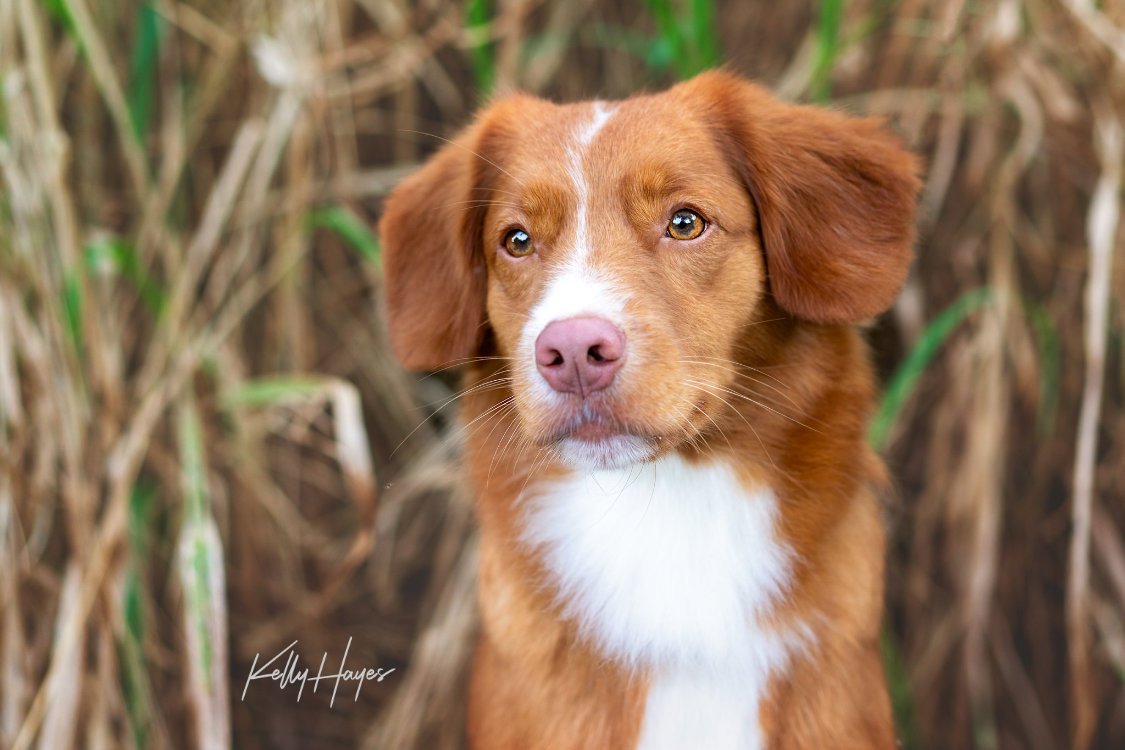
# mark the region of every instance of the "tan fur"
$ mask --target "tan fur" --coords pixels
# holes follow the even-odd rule
[[[878,650],[883,570],[883,533],[874,491],[884,481],[883,469],[864,441],[874,391],[864,343],[851,325],[889,306],[908,268],[917,182],[915,161],[873,122],[778,102],[761,89],[727,74],[712,72],[660,94],[617,102],[613,116],[583,156],[592,205],[590,262],[629,292],[630,364],[593,404],[623,429],[659,440],[660,449],[698,461],[729,460],[751,485],[767,484],[779,496],[781,536],[795,554],[794,587],[769,619],[776,628],[803,621],[813,630],[814,646],[770,685],[759,715],[768,748],[892,748],[893,726]],[[473,126],[391,195],[380,227],[385,245],[388,307],[394,351],[411,368],[434,368],[467,357],[463,418],[468,425],[468,460],[482,533],[480,592],[484,631],[474,665],[468,727],[473,748],[626,748],[636,746],[648,681],[589,651],[543,589],[540,562],[520,543],[516,500],[530,485],[567,472],[548,450],[562,417],[527,398],[529,373],[508,369],[527,315],[574,245],[575,188],[565,178],[566,145],[590,113],[589,105],[558,105],[518,96],[490,106]],[[706,217],[714,229],[688,246],[661,236],[670,213],[686,205]],[[536,254],[516,260],[499,250],[506,232],[518,225],[534,237]]]

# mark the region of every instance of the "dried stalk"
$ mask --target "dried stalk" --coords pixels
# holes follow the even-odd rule
[[[1066,601],[1072,723],[1072,747],[1076,750],[1086,750],[1091,746],[1096,720],[1096,703],[1091,666],[1090,620],[1088,611],[1090,531],[1094,500],[1095,474],[1099,419],[1103,397],[1110,285],[1120,212],[1120,199],[1122,180],[1122,160],[1125,155],[1125,134],[1120,121],[1104,107],[1095,115],[1095,134],[1102,170],[1087,214],[1087,233],[1089,244],[1089,264],[1085,300],[1085,335],[1086,369],[1075,453],[1072,522]]]

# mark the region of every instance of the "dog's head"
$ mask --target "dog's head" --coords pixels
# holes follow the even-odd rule
[[[564,459],[579,466],[615,466],[643,460],[690,440],[705,428],[735,374],[736,351],[748,327],[777,315],[817,324],[854,324],[890,306],[909,267],[918,179],[916,161],[875,121],[778,101],[761,88],[725,73],[707,73],[663,93],[610,103],[555,104],[522,95],[498,101],[390,195],[381,224],[392,347],[407,368],[434,369],[472,359],[485,347],[507,359],[520,427],[534,443],[555,446]]]

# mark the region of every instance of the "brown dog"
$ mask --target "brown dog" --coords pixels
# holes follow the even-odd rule
[[[877,643],[881,615],[884,541],[875,493],[884,471],[864,440],[874,389],[864,343],[853,326],[890,306],[908,269],[918,184],[916,160],[875,122],[778,101],[762,89],[726,73],[707,73],[663,93],[620,101],[558,105],[522,95],[498,101],[390,196],[382,222],[391,341],[398,358],[411,369],[465,366],[467,454],[481,528],[480,600],[484,626],[470,686],[469,733],[473,748],[893,748],[893,726]]]

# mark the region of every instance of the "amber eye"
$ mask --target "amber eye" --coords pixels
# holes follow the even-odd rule
[[[681,209],[673,215],[666,228],[666,236],[678,240],[690,240],[699,237],[706,227],[705,221],[693,211],[686,209]]]
[[[504,241],[504,246],[507,252],[514,257],[526,257],[534,252],[534,244],[529,234],[522,229],[515,229],[508,232]]]

